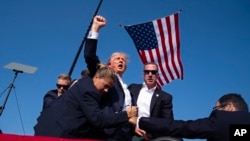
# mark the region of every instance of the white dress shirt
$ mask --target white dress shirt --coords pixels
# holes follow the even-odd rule
[[[87,38],[90,39],[98,39],[99,33],[97,32],[90,31],[88,34]]]
[[[130,92],[127,87],[127,86],[126,82],[125,84],[121,77],[117,74],[118,79],[120,83],[122,86],[123,90],[125,94],[125,98],[123,108],[122,110],[125,111],[126,107],[132,105],[132,101],[131,103],[132,99],[130,93]]]
[[[151,100],[153,95],[156,88],[156,86],[151,89],[148,89],[148,88],[145,83],[146,82],[144,82],[139,94],[137,99],[138,113],[138,119],[140,119],[140,117],[150,117],[150,110]],[[138,127],[138,122],[137,125]]]

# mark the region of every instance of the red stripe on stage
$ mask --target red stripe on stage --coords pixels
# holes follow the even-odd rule
[[[0,134],[0,141],[104,141],[102,140],[86,139],[70,139],[60,138],[50,137],[38,136],[24,135],[8,134]]]

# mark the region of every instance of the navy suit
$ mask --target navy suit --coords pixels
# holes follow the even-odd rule
[[[147,118],[145,117],[140,119],[139,124],[139,126],[147,130],[145,131],[154,132],[159,132],[168,136],[174,136],[186,138],[195,139],[193,138],[207,139],[207,141],[229,141],[229,125],[232,124],[250,124],[250,113],[242,111],[232,112],[215,110],[211,113],[209,117],[205,118],[201,118],[196,120],[190,120],[186,121],[180,120],[169,120],[161,118]]]
[[[121,85],[118,79],[118,77],[113,87],[110,88],[108,94],[102,97],[102,101],[101,106],[102,104],[102,108],[107,114],[110,113],[118,113],[123,109],[124,105],[125,94]],[[87,67],[89,71],[89,76],[93,77],[97,70],[97,65],[101,62],[96,54],[98,40],[94,39],[87,39],[86,41],[86,45],[84,51],[84,56]],[[121,140],[127,141],[131,140],[131,133],[130,128],[131,128],[129,123],[127,123],[123,125],[112,129],[107,129],[105,130],[107,134],[111,137],[110,140],[112,140],[123,141]],[[134,103],[132,100],[132,104]]]
[[[156,88],[153,94],[150,105],[150,117],[156,117],[168,119],[173,119],[172,100],[172,95],[161,90],[157,88]],[[137,101],[140,91],[143,85],[141,84],[130,84],[128,88],[130,91],[132,95],[134,100]],[[155,134],[151,134],[147,135],[151,138],[154,138],[162,136],[162,135],[154,133]],[[141,126],[138,126],[142,129],[144,129],[140,127]]]
[[[101,131],[104,128],[115,127],[128,122],[128,117],[126,112],[121,112],[118,114],[112,113],[114,114],[108,114],[104,112],[100,109],[99,105],[101,98],[101,96],[93,84],[93,80],[89,77],[83,77],[71,88],[64,93],[61,97],[54,101],[53,105],[47,109],[44,110],[37,120],[39,122],[34,126],[35,131],[35,135],[46,136],[60,137],[71,138],[86,138],[93,137],[92,135],[96,135],[95,137],[100,137],[100,138],[104,137]]]
[[[51,90],[46,93],[43,99],[43,110],[51,106],[52,102],[56,99],[58,98],[57,89],[53,90]]]

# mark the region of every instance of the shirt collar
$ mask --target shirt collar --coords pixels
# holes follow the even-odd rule
[[[149,91],[156,91],[154,90],[158,87],[156,86],[152,87],[154,88],[148,89],[148,88],[145,82],[143,82],[142,88],[144,88]]]

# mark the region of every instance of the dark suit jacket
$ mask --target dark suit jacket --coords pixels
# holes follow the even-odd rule
[[[220,111],[216,110],[211,113],[209,117],[193,120],[184,121],[182,120],[169,120],[161,118],[141,118],[138,125],[147,131],[152,132],[159,132],[168,136],[174,136],[193,139],[196,138],[206,139],[209,141],[229,141],[229,125],[232,124],[250,124],[250,113],[242,111],[234,112]]]
[[[172,95],[161,90],[157,88],[156,89],[152,97],[150,105],[150,117],[158,117],[168,119],[173,119],[172,100]],[[130,84],[128,88],[130,91],[132,95],[134,100],[137,101],[140,91],[143,85],[141,84]],[[156,134],[148,135],[148,136],[152,138],[154,138],[162,136],[163,135],[158,134],[154,133]],[[142,127],[141,129],[143,129]]]
[[[55,89],[56,90],[51,90],[46,93],[43,99],[43,110],[49,107],[50,107],[51,103],[56,99],[58,98],[57,90]]]
[[[156,89],[152,97],[150,105],[150,117],[160,117],[169,119],[173,119],[172,100],[172,95],[161,90],[157,88]],[[134,100],[137,101],[140,91],[143,85],[141,84],[130,84],[128,88],[130,91],[132,95]]]
[[[101,102],[102,108],[103,110],[108,113],[117,113],[121,111],[123,109],[125,96],[123,89],[118,79],[118,77],[113,87],[110,88],[108,94],[102,97],[102,104]],[[87,67],[89,71],[89,75],[92,77],[94,76],[97,70],[97,65],[101,62],[96,54],[97,48],[97,42],[99,42],[95,39],[87,39],[86,41],[86,45],[84,51],[84,56]],[[130,129],[125,129],[127,130],[121,129],[125,131],[123,132],[123,131],[118,133],[118,132],[115,130],[120,129],[123,127],[118,127],[115,129],[107,129],[106,132],[108,135],[115,136],[111,134],[114,134],[116,131],[116,134],[122,134],[124,133],[124,135],[117,135],[120,136],[118,140],[129,140],[129,139],[125,137],[126,136],[129,134],[130,134]],[[125,124],[127,125],[122,125],[130,128],[129,123]],[[132,105],[134,105],[134,102],[132,98]]]
[[[101,97],[99,93],[95,87],[91,78],[89,77],[84,77],[78,81],[75,85],[64,93],[60,98],[55,101],[51,107],[47,109],[39,116],[38,121],[34,128],[35,130],[35,135],[46,136],[62,137],[71,138],[83,138],[87,137],[91,134],[90,130],[99,129],[113,127],[118,126],[121,124],[128,122],[127,112],[120,112],[119,114],[111,113],[107,114],[100,109],[99,104]]]

